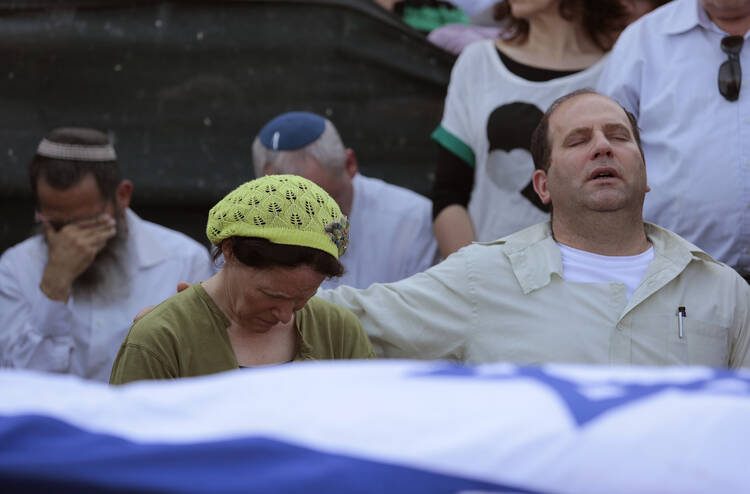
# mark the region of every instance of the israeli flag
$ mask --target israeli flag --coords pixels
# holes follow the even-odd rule
[[[463,493],[750,493],[747,467],[750,460],[750,373],[694,367],[668,368],[569,366],[523,367],[501,364],[470,367],[450,363],[382,360],[297,363],[174,381],[139,382],[115,388],[70,377],[6,370],[0,372],[0,492],[321,493]]]

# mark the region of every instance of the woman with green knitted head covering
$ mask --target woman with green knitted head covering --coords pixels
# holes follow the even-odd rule
[[[208,238],[216,248],[216,257],[223,255],[224,265],[218,273],[204,282],[195,284],[159,305],[134,324],[119,351],[110,380],[113,384],[142,379],[171,378],[207,374],[246,366],[265,365],[300,360],[343,358],[372,358],[374,353],[360,323],[352,313],[315,297],[315,292],[326,277],[342,275],[343,267],[338,260],[348,245],[348,222],[336,203],[324,190],[309,180],[294,175],[271,175],[248,182],[231,192],[210,210],[206,230]]]

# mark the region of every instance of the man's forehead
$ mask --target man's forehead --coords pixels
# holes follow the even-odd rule
[[[37,191],[39,206],[45,209],[62,209],[101,208],[102,204],[108,202],[104,198],[95,177],[92,173],[87,173],[77,182],[65,188],[59,188],[49,183],[43,174],[37,180]]]
[[[572,98],[562,103],[552,114],[549,120],[550,128],[553,138],[563,136],[574,129],[591,127],[595,125],[614,124],[621,124],[629,127],[630,122],[625,112],[619,104],[610,98],[597,94],[584,94]]]

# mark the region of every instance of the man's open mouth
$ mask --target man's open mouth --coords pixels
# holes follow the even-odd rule
[[[619,176],[613,169],[607,168],[600,168],[593,171],[589,177],[590,180],[604,179],[609,178],[618,178]]]

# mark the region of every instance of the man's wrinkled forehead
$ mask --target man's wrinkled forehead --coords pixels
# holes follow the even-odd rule
[[[616,102],[610,98],[599,94],[582,94],[565,101],[553,111],[549,118],[549,136],[551,144],[559,143],[570,133],[579,129],[590,128],[596,125],[622,125],[632,132],[630,121],[624,109]]]

